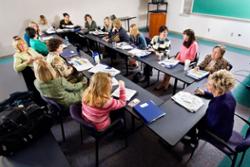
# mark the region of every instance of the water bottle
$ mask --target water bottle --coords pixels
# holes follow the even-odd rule
[[[68,37],[66,35],[65,37],[65,45],[69,46],[68,45],[70,44],[69,41]]]

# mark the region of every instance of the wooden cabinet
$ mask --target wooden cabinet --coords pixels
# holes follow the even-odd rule
[[[149,18],[149,37],[152,38],[154,36],[159,34],[159,30],[160,26],[165,25],[166,25],[167,14],[162,12],[158,12],[160,13],[150,13]]]

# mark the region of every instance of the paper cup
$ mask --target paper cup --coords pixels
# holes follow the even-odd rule
[[[189,70],[190,60],[186,59],[188,60],[185,60],[184,67],[184,71],[185,71]]]

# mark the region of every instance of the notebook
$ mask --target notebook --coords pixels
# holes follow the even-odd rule
[[[75,50],[69,49],[68,50],[67,48],[63,50],[63,53],[61,53],[61,57],[62,56],[65,58],[69,58],[74,56],[78,56],[78,54]]]
[[[167,68],[173,68],[178,65],[179,61],[180,60],[172,59],[165,59],[163,60],[158,62],[159,64]]]
[[[200,80],[204,78],[209,75],[209,72],[208,71],[200,70],[192,69],[187,72],[187,76],[188,76],[196,80]]]
[[[171,98],[177,103],[186,109],[191,112],[197,112],[204,104],[203,100],[199,97],[188,92],[182,91],[179,92],[173,96]]]
[[[165,115],[165,114],[167,114],[162,111],[161,110],[152,100],[150,100],[144,103],[141,103],[135,106],[134,109],[144,121],[148,124],[149,124],[155,121]]]
[[[88,59],[78,57],[74,57],[68,62],[71,64],[75,67],[77,71],[82,71],[87,70],[93,67],[93,66]]]
[[[132,97],[136,94],[136,90],[131,90],[133,89],[126,88],[126,101],[130,101]],[[118,87],[114,92],[113,90],[112,96],[118,98],[119,98],[120,92],[120,88]]]

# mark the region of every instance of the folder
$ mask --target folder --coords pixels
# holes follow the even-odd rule
[[[167,114],[162,111],[161,110],[152,100],[149,100],[149,101],[142,103],[139,104],[134,107],[135,112],[139,114],[139,116],[143,119],[145,123],[149,124],[155,121],[165,115],[165,114]]]

